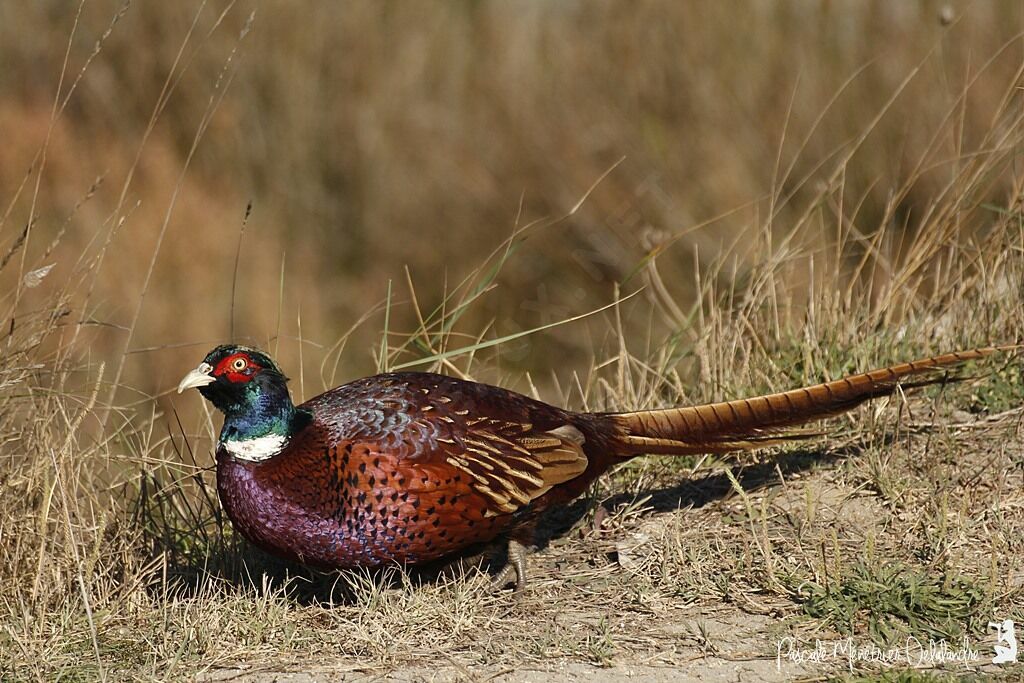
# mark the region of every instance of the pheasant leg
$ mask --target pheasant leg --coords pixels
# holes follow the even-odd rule
[[[507,563],[494,578],[493,585],[500,590],[510,583],[513,575],[515,575],[515,585],[514,592],[518,593],[524,590],[527,582],[526,573],[526,558],[527,550],[525,546],[514,539],[510,539],[508,543],[507,556]]]

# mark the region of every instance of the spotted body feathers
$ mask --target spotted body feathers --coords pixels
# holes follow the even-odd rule
[[[298,407],[314,416],[304,429],[291,436],[286,457],[256,463],[240,460],[222,448],[218,453],[218,489],[227,512],[243,534],[270,551],[313,565],[335,567],[371,566],[390,562],[415,563],[446,556],[525,524],[554,500],[574,497],[611,462],[599,452],[611,436],[601,432],[600,423],[499,388],[426,373],[379,375],[336,388]],[[586,474],[590,460],[585,452],[588,442],[599,465]],[[554,488],[575,479],[568,491]]]

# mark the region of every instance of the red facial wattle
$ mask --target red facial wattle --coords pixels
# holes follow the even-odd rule
[[[216,377],[223,377],[233,383],[242,383],[250,381],[258,369],[258,367],[249,355],[243,352],[239,352],[222,359],[217,365],[212,374]]]

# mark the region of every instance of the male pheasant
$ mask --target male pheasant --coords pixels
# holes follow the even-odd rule
[[[503,585],[515,574],[517,591],[525,586],[525,549],[539,515],[580,495],[601,474],[614,465],[641,454],[725,453],[806,438],[807,432],[785,432],[785,428],[846,411],[867,400],[890,394],[903,378],[934,373],[914,386],[936,382],[935,371],[1008,348],[992,347],[937,356],[780,393],[706,405],[623,413],[574,413],[498,387],[427,373],[380,374],[337,387],[295,407],[283,374],[266,354],[251,348],[226,344],[211,351],[200,365],[184,377],[177,391],[195,387],[225,415],[216,453],[218,493],[228,515],[242,535],[272,553],[315,566],[327,568],[371,567],[390,563],[413,564],[454,556],[474,545],[502,538],[509,540],[509,563],[496,579]]]

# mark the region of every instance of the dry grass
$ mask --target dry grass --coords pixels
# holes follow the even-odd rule
[[[322,21],[281,6],[262,7],[249,34],[247,8],[233,4],[175,9],[83,7],[78,18],[45,16],[40,9],[0,9],[0,48],[25,83],[0,80],[0,125],[20,131],[0,168],[0,427],[0,677],[17,680],[189,678],[218,669],[401,672],[429,658],[450,678],[570,663],[675,666],[773,658],[778,638],[846,635],[885,645],[910,635],[986,642],[988,620],[1024,617],[1024,459],[1019,361],[996,361],[969,370],[974,380],[870,407],[832,423],[836,436],[812,449],[768,454],[747,463],[639,458],[601,480],[588,497],[549,520],[550,539],[533,561],[534,583],[522,598],[490,592],[486,576],[318,575],[262,557],[233,535],[214,498],[210,448],[216,421],[193,396],[174,405],[163,394],[203,350],[231,330],[269,346],[293,370],[295,393],[307,397],[363,369],[416,366],[509,385],[555,403],[592,410],[703,401],[803,383],[930,352],[1018,340],[1024,336],[1024,228],[1019,161],[1024,125],[1019,6],[982,4],[944,28],[933,11],[757,5],[754,32],[736,31],[738,10],[651,3],[538,6],[516,14],[498,2],[465,7],[347,5]],[[257,205],[241,239],[238,302],[229,299],[246,195]],[[326,58],[336,40],[346,58]],[[497,236],[481,224],[510,226]]]

